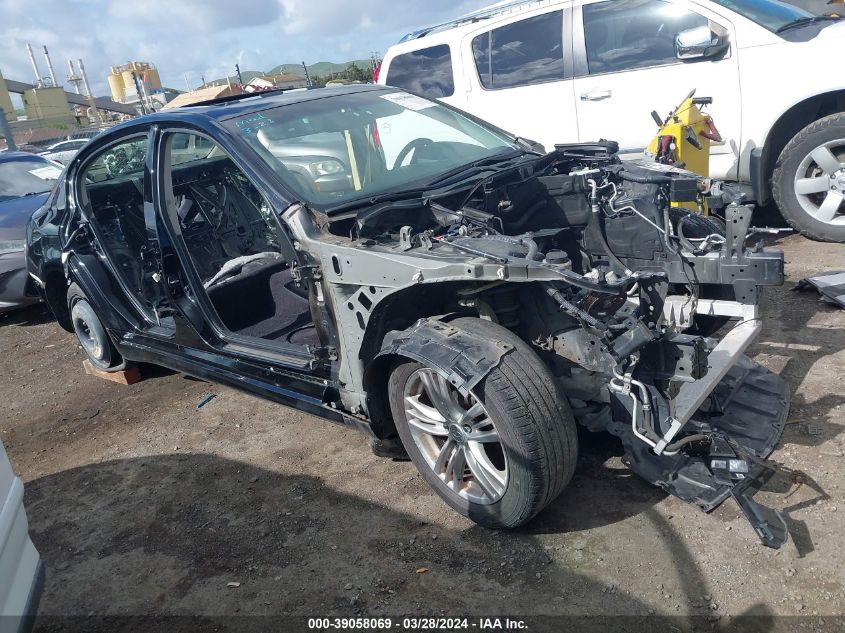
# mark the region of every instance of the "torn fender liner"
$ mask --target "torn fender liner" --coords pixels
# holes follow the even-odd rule
[[[760,505],[751,498],[765,483],[773,473],[772,469],[761,461],[770,455],[782,435],[789,410],[790,394],[788,385],[776,374],[743,356],[711,394],[709,399],[690,421],[687,427],[691,433],[709,435],[712,439],[708,447],[693,455],[684,454],[657,456],[642,442],[625,442],[626,454],[623,460],[634,472],[673,495],[708,512],[716,508],[729,496],[734,497],[765,545],[776,548],[786,542],[785,523],[777,512]]]
[[[788,541],[788,531],[785,520],[779,511],[764,506],[753,500],[753,496],[775,472],[766,467],[753,478],[749,477],[743,482],[734,487],[731,493],[734,499],[747,518],[765,546],[777,549]]]
[[[400,355],[416,360],[438,371],[456,388],[466,396],[490,371],[500,363],[502,357],[513,349],[511,345],[495,341],[491,341],[471,332],[441,321],[432,319],[422,319],[406,331],[392,331],[386,335],[382,348],[377,358],[389,355]]]
[[[819,275],[814,277],[801,280],[794,290],[804,291],[815,289],[822,294],[824,300],[829,303],[837,305],[841,307],[845,307],[845,271],[834,271]]]

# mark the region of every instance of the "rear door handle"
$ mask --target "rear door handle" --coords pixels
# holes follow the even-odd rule
[[[600,89],[596,88],[587,93],[582,93],[580,97],[582,101],[598,101],[606,99],[612,97],[612,90],[608,90]]]

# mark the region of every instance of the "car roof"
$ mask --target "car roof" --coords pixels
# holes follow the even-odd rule
[[[270,108],[365,92],[393,91],[396,89],[378,85],[357,84],[324,88],[298,89],[283,91],[270,91],[263,93],[244,94],[241,98],[206,104],[199,104],[170,109],[133,119],[111,128],[110,132],[119,130],[125,127],[133,127],[146,123],[154,123],[164,121],[198,122],[204,120],[224,121],[233,118],[247,116]]]
[[[427,38],[433,34],[448,33],[453,37],[460,36],[467,32],[474,30],[482,22],[509,14],[515,14],[543,7],[553,7],[559,4],[564,4],[568,0],[504,0],[441,23],[430,25],[407,34],[390,48],[401,47],[402,52],[430,46],[440,42],[433,42]],[[415,44],[404,45],[414,41]]]
[[[0,162],[4,162],[19,161],[27,159],[32,159],[50,163],[46,159],[36,154],[26,152],[14,151],[9,151],[8,150],[0,152]]]

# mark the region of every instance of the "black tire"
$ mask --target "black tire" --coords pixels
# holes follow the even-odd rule
[[[507,459],[508,478],[504,492],[498,502],[487,504],[475,503],[457,494],[440,479],[426,461],[411,434],[404,407],[405,386],[417,370],[424,367],[411,359],[399,361],[393,368],[388,384],[390,404],[396,426],[406,450],[423,477],[450,506],[479,525],[499,529],[514,528],[528,521],[557,497],[572,478],[578,455],[576,424],[566,398],[562,395],[553,376],[535,352],[515,334],[494,323],[474,318],[461,318],[453,321],[454,325],[485,339],[504,342],[514,347],[474,390],[473,394],[484,406],[498,433],[503,451]]]
[[[814,217],[803,208],[795,191],[795,179],[803,160],[812,152],[826,143],[839,139],[845,139],[845,113],[837,113],[818,120],[801,130],[784,148],[776,164],[772,179],[773,196],[785,220],[796,230],[810,239],[826,242],[845,242],[845,224],[839,225],[824,222]],[[841,163],[845,154],[837,151]]]
[[[125,368],[125,363],[111,341],[104,326],[88,301],[86,295],[76,283],[72,283],[68,288],[67,301],[72,326],[77,339],[91,364],[97,369],[108,372],[116,372]]]

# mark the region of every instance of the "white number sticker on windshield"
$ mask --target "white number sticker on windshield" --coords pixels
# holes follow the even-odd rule
[[[29,173],[43,180],[57,180],[61,175],[61,170],[54,166],[51,165],[35,169],[29,171]]]
[[[415,95],[403,93],[389,93],[391,94],[381,95],[381,98],[394,103],[410,110],[417,111],[429,108],[434,107],[436,104]]]

